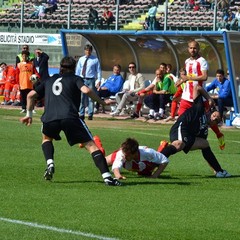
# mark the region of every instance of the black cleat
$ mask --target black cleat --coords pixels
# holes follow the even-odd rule
[[[44,177],[45,180],[52,180],[54,172],[54,166],[50,167],[45,170]]]
[[[122,185],[121,182],[119,182],[116,178],[108,177],[104,179],[105,184],[109,186],[121,186]]]
[[[135,111],[131,116],[132,119],[139,118],[139,113],[138,115]]]

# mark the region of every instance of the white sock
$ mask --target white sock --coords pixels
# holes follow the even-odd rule
[[[150,115],[154,116],[155,112],[153,109],[150,109],[149,112]]]
[[[159,112],[160,116],[163,116],[164,112],[165,111],[161,108],[159,108]]]
[[[111,177],[111,176],[110,172],[106,172],[102,174],[103,179],[110,177]]]
[[[49,167],[53,167],[54,165],[54,160],[52,159],[48,159],[47,162],[47,166]]]

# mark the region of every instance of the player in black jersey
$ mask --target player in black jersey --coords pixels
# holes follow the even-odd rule
[[[227,171],[222,169],[210,147],[209,143],[207,139],[208,131],[208,127],[214,124],[218,124],[221,120],[220,114],[214,107],[214,101],[203,88],[197,85],[194,89],[194,103],[192,107],[187,110],[178,118],[176,122],[172,127],[170,131],[170,139],[171,143],[160,152],[168,157],[182,150],[187,153],[191,150],[201,149],[204,158],[212,168],[218,178],[230,177],[231,176]],[[203,97],[209,101],[209,105],[212,106],[212,110],[206,112],[203,101]]]
[[[42,129],[42,148],[47,164],[47,168],[43,177],[47,180],[51,180],[54,173],[54,151],[53,140],[61,140],[60,133],[62,131],[64,132],[70,146],[77,144],[82,143],[92,156],[95,164],[99,169],[106,185],[117,186],[122,185],[117,179],[113,179],[109,171],[105,158],[102,153],[98,148],[93,140],[93,137],[84,121],[80,119],[78,114],[81,96],[81,93],[87,94],[91,98],[104,106],[106,103],[97,96],[93,90],[84,85],[83,79],[75,74],[76,61],[71,57],[64,57],[60,63],[60,74],[55,74],[46,81],[42,81],[42,83],[28,94],[27,99],[27,115],[20,121],[26,125],[31,125],[32,121],[32,112],[35,100],[38,97],[44,97],[45,105],[44,113],[41,118],[43,124]]]

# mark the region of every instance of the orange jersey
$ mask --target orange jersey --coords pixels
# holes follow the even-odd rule
[[[17,68],[18,66],[18,70],[19,76],[18,74],[19,79],[19,83],[20,87],[21,90],[26,89],[33,89],[33,85],[31,81],[30,80],[31,75],[34,74],[38,74],[32,62],[31,61],[29,62],[22,62],[18,63]]]

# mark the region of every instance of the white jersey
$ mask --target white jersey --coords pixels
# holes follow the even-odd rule
[[[202,57],[197,58],[199,59],[194,59],[188,58],[185,62],[185,66],[187,74],[187,76],[198,76],[202,75],[202,71],[207,71],[208,69],[208,64],[206,60]],[[182,99],[192,102],[193,102],[193,86],[198,85],[198,84],[202,86],[202,81],[194,81],[188,80],[185,85],[183,91],[182,95]]]
[[[157,164],[158,165],[169,162],[168,158],[166,157],[161,153],[156,151],[156,150],[149,148],[145,146],[139,146],[139,157],[138,161],[133,160],[127,161],[126,160],[124,155],[121,149],[120,149],[112,154],[112,158],[113,163],[112,166],[112,170],[116,169],[116,168],[120,169],[123,167],[127,169],[128,170],[130,170],[132,165],[132,162],[134,162],[138,164],[141,171],[145,169],[146,167],[144,161]]]

